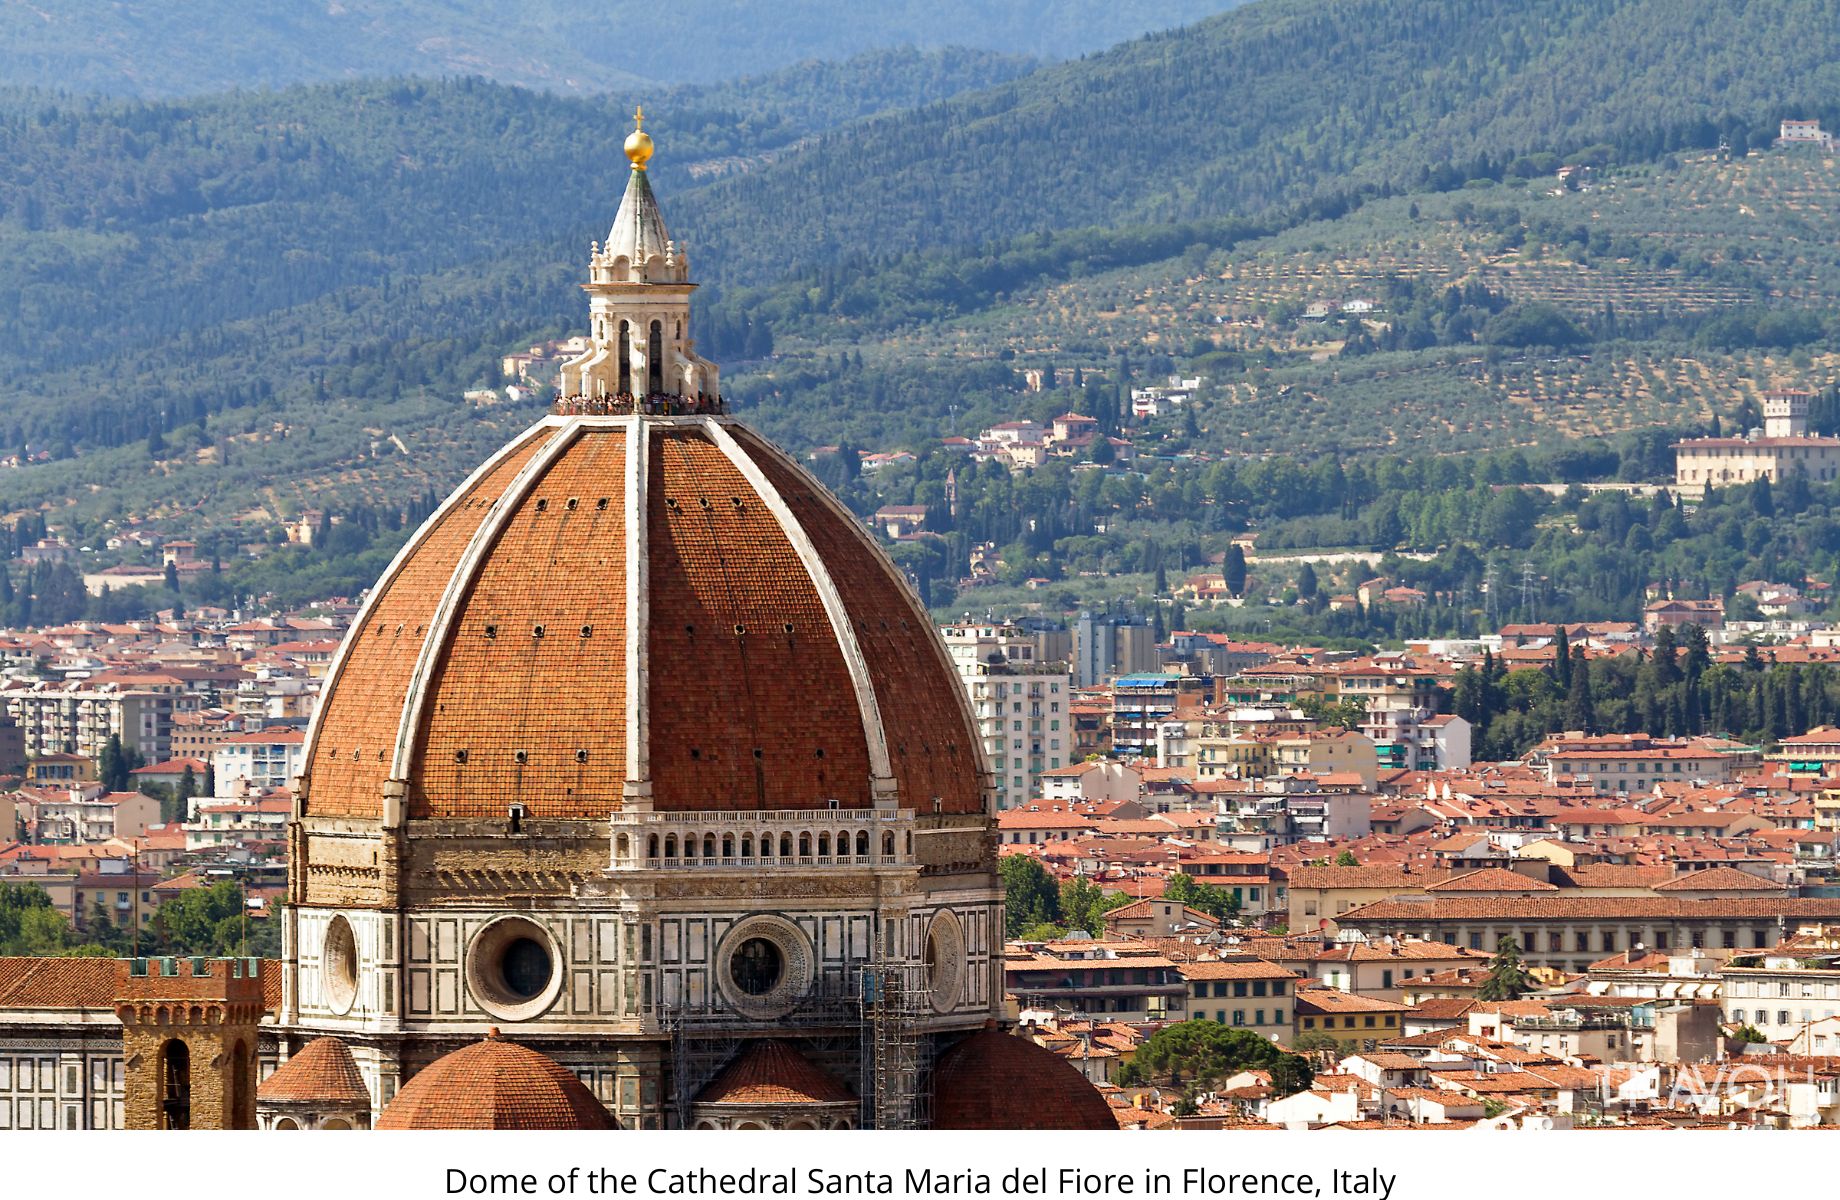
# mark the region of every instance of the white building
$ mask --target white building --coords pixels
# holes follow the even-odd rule
[[[228,794],[240,783],[256,788],[287,788],[303,772],[305,732],[298,729],[276,728],[226,736],[217,742],[211,751],[214,779],[220,794]]]
[[[188,852],[255,841],[283,841],[293,805],[290,794],[257,798],[244,801],[216,801],[199,804],[192,818],[183,824]]]
[[[1721,1000],[1728,1025],[1753,1027],[1775,1041],[1796,1037],[1816,1022],[1826,1022],[1840,1015],[1840,926],[1803,926],[1795,935],[1765,952],[1732,956],[1722,972]]]
[[[1762,477],[1781,484],[1791,473],[1800,472],[1811,481],[1826,482],[1840,477],[1840,438],[1813,435],[1808,432],[1808,412],[1813,393],[1804,390],[1782,389],[1763,392],[1764,429],[1759,437],[1755,431],[1742,431],[1742,436],[1692,438],[1673,444],[1676,452],[1676,492],[1690,501],[1702,498],[1709,489],[1746,485]]]
[[[118,737],[123,747],[137,752],[147,761],[162,761],[170,757],[173,714],[193,705],[193,699],[176,694],[179,688],[127,688],[115,683],[92,684],[81,680],[59,683],[39,682],[17,686],[4,693],[4,702],[13,721],[23,732],[27,754],[73,753],[94,759],[101,755],[111,736]]]
[[[1013,625],[960,623],[942,630],[951,657],[970,698],[997,787],[999,809],[1008,809],[1028,802],[1042,773],[1065,766],[1074,741],[1068,706],[1072,685],[1066,664],[1035,662],[1035,641]]]
[[[1819,120],[1784,119],[1780,122],[1778,145],[1798,146],[1811,146],[1830,152],[1833,146],[1833,133],[1822,130]]]

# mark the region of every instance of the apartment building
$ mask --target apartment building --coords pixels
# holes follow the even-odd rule
[[[1187,1020],[1207,1020],[1249,1030],[1276,1041],[1290,1042],[1293,1026],[1292,1004],[1299,977],[1293,972],[1268,961],[1248,957],[1233,960],[1184,962],[1176,967],[1187,989],[1182,1002]]]
[[[1595,962],[1636,945],[1661,952],[1695,947],[1710,950],[1768,950],[1781,941],[1783,928],[1799,922],[1840,921],[1840,899],[1810,898],[1688,899],[1614,896],[1550,897],[1404,898],[1380,901],[1341,913],[1335,920],[1338,927],[1372,939],[1395,933],[1451,943],[1472,950],[1492,952],[1504,936],[1513,939],[1527,963],[1580,973]],[[1291,886],[1294,905],[1297,891],[1294,879]]]
[[[996,785],[1000,811],[1025,804],[1035,794],[1041,774],[1066,766],[1074,746],[1070,709],[1072,682],[1065,663],[1037,661],[1037,640],[1014,626],[964,623],[947,627],[941,632],[972,707]]]
[[[1756,764],[1757,756],[1721,739],[1664,739],[1641,734],[1596,736],[1560,735],[1535,748],[1532,758],[1544,768],[1550,782],[1589,786],[1601,794],[1650,791],[1657,782],[1729,782],[1739,770]]]
[[[12,688],[2,693],[9,717],[21,729],[27,754],[34,756],[57,753],[76,754],[91,758],[99,757],[112,736],[150,762],[170,759],[174,713],[186,705],[178,689],[162,690],[123,687],[117,683],[59,682],[39,682]]]
[[[1720,998],[1726,1023],[1737,1026],[1749,1025],[1775,1040],[1791,1038],[1811,1024],[1840,1016],[1840,924],[1808,924],[1764,954],[1733,954],[1721,972]]]
[[[260,788],[289,788],[304,768],[304,731],[297,729],[271,728],[254,732],[226,735],[218,740],[210,752],[215,782],[220,794],[231,794],[238,785]]]
[[[1115,1019],[1146,1020],[1179,1019],[1187,987],[1176,963],[1140,943],[1075,939],[1060,942],[1011,945],[1005,957],[1005,986],[1019,1009],[1039,1008],[1107,1016]]]

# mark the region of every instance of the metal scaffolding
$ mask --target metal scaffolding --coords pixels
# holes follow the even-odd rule
[[[795,1041],[815,1060],[831,1065],[844,1080],[854,1076],[861,1103],[861,1125],[866,1128],[907,1129],[927,1127],[930,1113],[922,1085],[930,1065],[931,1039],[920,1030],[930,1010],[929,995],[917,967],[878,960],[856,971],[824,975],[793,1011],[763,1027],[763,1023],[742,1016],[716,998],[697,1004],[672,1003],[661,1012],[660,1028],[669,1040],[671,1114],[678,1128],[691,1128],[694,1099],[753,1037],[784,1037]]]
[[[662,1007],[660,1029],[668,1037],[671,1068],[671,1108],[678,1128],[691,1128],[691,1109],[696,1096],[739,1052],[746,1041],[764,1036],[788,1038],[799,1042],[817,1057],[843,1061],[855,1055],[861,1012],[854,978],[840,973],[821,976],[795,1010],[773,1021],[769,1028],[734,1011],[718,998],[694,1004],[675,1002]]]
[[[914,966],[878,959],[860,972],[861,1039],[863,1127],[879,1129],[927,1128],[929,1121],[921,1085],[923,1070],[931,1064],[921,1061],[931,1042],[920,1033],[928,993]]]

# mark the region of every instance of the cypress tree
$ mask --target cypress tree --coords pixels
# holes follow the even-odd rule
[[[1563,709],[1565,729],[1595,734],[1597,724],[1591,685],[1591,670],[1589,662],[1584,656],[1582,648],[1573,649],[1570,668],[1570,685]]]

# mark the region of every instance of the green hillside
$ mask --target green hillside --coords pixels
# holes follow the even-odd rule
[[[709,230],[710,249],[739,277],[760,278],[803,262],[978,242],[1039,230],[1216,218],[1368,188],[1397,189],[1484,174],[1478,163],[1542,150],[1565,154],[1606,142],[1626,157],[1649,156],[1674,145],[1714,145],[1721,130],[1743,141],[1771,135],[1783,110],[1827,114],[1840,79],[1840,5],[1810,0],[1693,3],[1654,0],[1263,0],[1248,7],[939,105],[836,131],[766,172],[721,183],[689,208],[691,223]],[[750,258],[747,249],[792,221],[805,235],[770,262]]]
[[[759,308],[777,314],[781,371],[822,360],[847,342],[872,370],[900,376],[944,364],[1075,367],[1110,373],[1123,353],[1207,374],[1216,384],[1196,449],[1307,454],[1474,450],[1700,423],[1780,384],[1820,385],[1838,362],[1830,351],[1840,309],[1840,249],[1825,233],[1840,202],[1840,159],[1788,148],[1732,157],[1703,152],[1593,171],[1583,191],[1561,186],[1552,170],[1450,191],[1376,199],[1337,219],[1298,222],[1272,235],[1193,247],[1137,265],[1030,281],[998,300],[948,294],[909,260],[855,277],[831,300],[793,285],[759,293]],[[1560,354],[1492,344],[1481,328],[1442,339],[1421,309],[1450,288],[1484,288],[1501,305],[1551,305],[1574,321],[1585,342]],[[920,444],[942,433],[974,433],[973,423],[1022,400],[1013,377],[986,408],[953,394],[934,403],[865,407],[844,430],[866,445]],[[1367,301],[1378,309],[1364,317],[1311,318],[1309,305]]]
[[[1831,161],[1761,148],[1782,115],[1819,115],[1835,27],[1815,4],[1704,4],[1690,26],[1648,0],[1599,5],[1540,0],[1475,9],[1450,3],[1267,0],[1201,24],[1050,69],[974,52],[894,51],[746,82],[574,99],[471,80],[351,83],[151,104],[0,94],[0,346],[0,457],[25,446],[39,462],[0,474],[0,512],[56,503],[58,520],[91,541],[132,519],[232,544],[271,538],[277,517],[309,507],[367,506],[395,514],[441,490],[535,411],[463,405],[461,392],[492,383],[500,353],[579,328],[581,261],[613,210],[630,103],[643,98],[660,142],[655,182],[701,281],[699,335],[750,417],[796,451],[823,441],[886,449],[1080,405],[1117,423],[1123,394],[1178,367],[1207,375],[1209,390],[1182,418],[1128,430],[1182,496],[1199,465],[1253,454],[1353,459],[1525,448],[1518,474],[1653,476],[1664,432],[1621,455],[1591,438],[1697,425],[1773,382],[1825,383],[1837,304]],[[1303,544],[1386,541],[1350,508],[1276,535]],[[1099,562],[1135,537],[1203,544],[1162,527],[1182,506],[1163,500],[1141,527],[1118,521],[1090,552]],[[1370,319],[1308,320],[1307,304],[1369,294],[1381,304]],[[1025,394],[1024,367],[1081,368],[1078,391]],[[1597,164],[1583,192],[1560,187],[1553,169],[1565,161]],[[293,575],[302,587],[366,575],[351,562]],[[1025,509],[992,491],[990,540]],[[1209,537],[1262,514],[1220,507],[1208,513]],[[1045,517],[1042,536],[1073,536],[1092,513]],[[1107,505],[1129,512],[1119,476],[1107,475]]]
[[[516,5],[470,0],[359,0],[314,4],[293,0],[188,0],[173,4],[100,4],[69,0],[0,0],[0,84],[149,97],[186,95],[368,77],[477,75],[503,83],[583,94],[621,90],[643,83],[708,83],[891,48],[960,46],[1012,55],[1070,57],[1152,30],[1177,26],[1232,6],[1233,0],[884,0],[868,5],[829,0],[781,0],[773,5],[687,0],[668,5],[632,0],[521,0]]]

